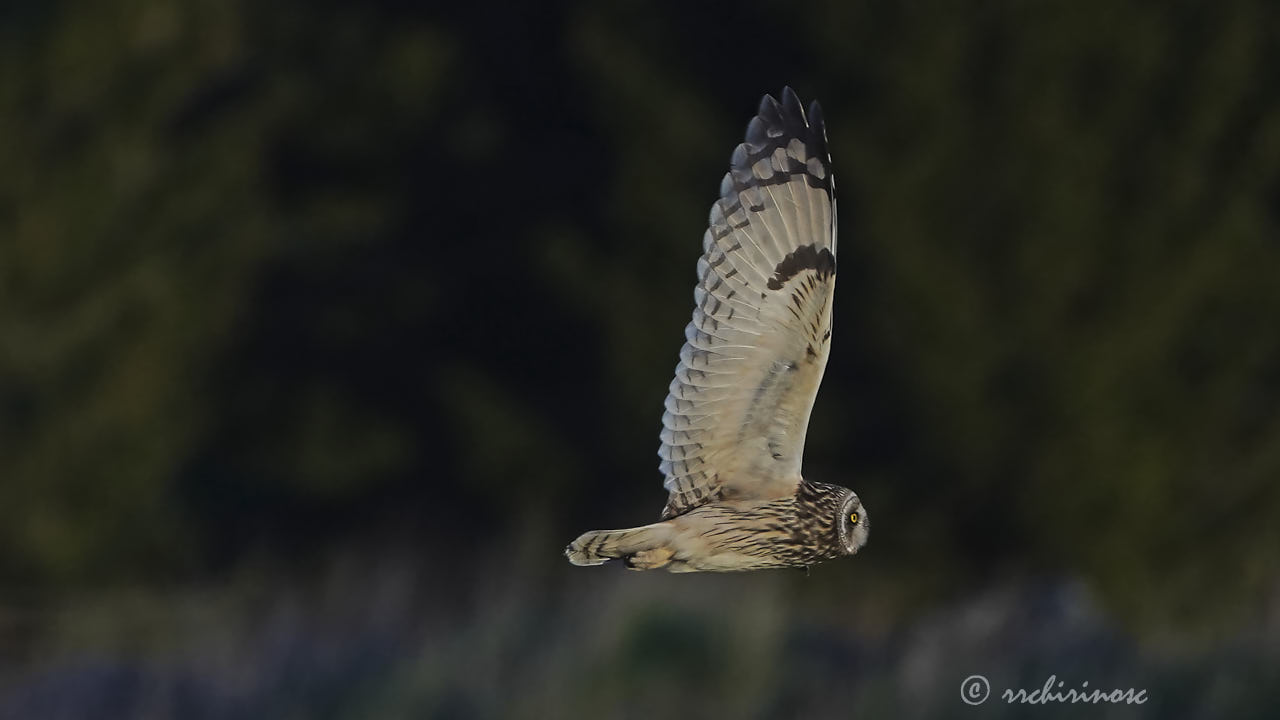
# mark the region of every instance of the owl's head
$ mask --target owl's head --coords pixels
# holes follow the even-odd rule
[[[837,526],[840,540],[844,553],[850,555],[856,554],[867,542],[870,528],[869,518],[857,495],[853,491],[848,491],[837,517]]]

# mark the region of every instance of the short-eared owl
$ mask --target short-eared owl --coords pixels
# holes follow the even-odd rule
[[[634,569],[664,568],[673,572],[745,570],[809,566],[823,560],[856,553],[866,542],[870,523],[857,495],[849,489],[802,479],[801,462],[808,421],[829,353],[836,264],[836,208],[833,179],[820,106],[812,102],[807,115],[793,90],[785,88],[781,103],[766,94],[733,154],[705,233],[693,314],[666,401],[659,454],[669,496],[659,522],[638,528],[587,532],[568,545],[566,555],[575,565],[596,565],[618,557]]]

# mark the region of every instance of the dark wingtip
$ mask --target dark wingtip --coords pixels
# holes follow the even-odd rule
[[[793,173],[804,172],[810,185],[831,192],[833,183],[822,112],[816,100],[810,104],[807,116],[804,105],[793,89],[788,86],[783,88],[780,102],[768,93],[761,98],[756,116],[747,125],[744,141],[735,150],[730,161],[730,172],[721,184],[721,197],[729,197],[738,186],[753,182],[754,166],[762,158],[769,156],[778,148],[785,147],[795,138],[802,142],[809,157],[818,161],[823,167],[822,171],[808,170],[799,167],[789,168],[789,174],[778,176],[783,179]]]
[[[782,93],[784,111],[789,115],[795,117],[799,117],[802,122],[805,122],[805,114],[803,106],[798,96],[790,86],[785,86]]]
[[[767,128],[781,130],[785,125],[785,117],[782,111],[782,108],[778,102],[772,95],[766,94],[761,100],[758,109],[757,115],[765,124]],[[771,136],[776,133],[770,133]]]
[[[756,148],[764,147],[769,141],[768,135],[765,122],[759,115],[752,118],[747,127],[745,138],[746,142],[752,145]]]
[[[789,86],[785,86],[780,94],[781,102],[771,94],[764,95],[759,102],[756,116],[748,127],[747,141],[759,147],[766,139],[774,140],[783,136],[806,138],[813,135],[810,129],[815,127],[806,113],[804,105],[794,90]],[[810,108],[817,107],[815,102]]]
[[[810,104],[808,114],[810,127],[816,131],[820,131],[825,137],[825,127],[824,116],[820,105],[817,100],[813,100]]]

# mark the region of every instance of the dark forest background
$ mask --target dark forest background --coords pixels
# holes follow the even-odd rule
[[[1051,673],[1071,685],[1147,688],[1150,703],[1093,710],[1109,717],[1273,717],[1280,702],[1280,13],[1269,3],[969,2],[452,4],[131,0],[118,3],[18,2],[0,14],[0,717],[1014,717],[1066,717],[1072,708],[1006,706],[1000,688],[1038,688]],[[679,577],[569,567],[559,552],[579,531],[651,522],[664,501],[656,455],[662,403],[692,306],[695,258],[718,182],[760,96],[789,84],[824,106],[838,186],[841,250],[833,351],[806,445],[806,476],[856,487],[876,522],[864,553],[804,572]],[[989,676],[994,698],[977,710],[955,696],[969,674]]]

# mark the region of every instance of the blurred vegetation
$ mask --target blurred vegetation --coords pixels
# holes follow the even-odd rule
[[[0,593],[40,598],[105,586],[212,577],[262,555],[301,563],[354,541],[394,533],[454,571],[514,544],[531,573],[561,573],[561,545],[587,527],[635,524],[655,517],[663,502],[655,454],[661,406],[688,315],[700,236],[722,172],[759,95],[789,84],[824,104],[839,183],[841,258],[835,346],[809,434],[806,474],[856,487],[877,519],[867,553],[807,586],[833,603],[874,584],[863,611],[890,618],[1015,576],[1077,576],[1137,628],[1249,622],[1274,595],[1280,561],[1280,109],[1280,12],[1264,2],[1171,6],[1135,3],[746,3],[729,13],[680,5],[543,3],[508,6],[134,0],[116,3],[18,3],[0,14],[0,273]]]

